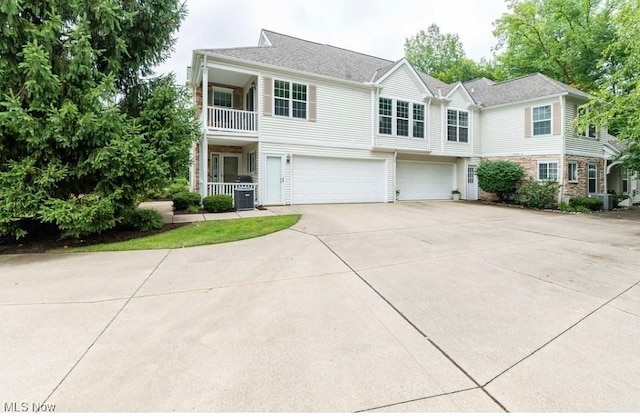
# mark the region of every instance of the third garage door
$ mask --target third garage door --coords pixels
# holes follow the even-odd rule
[[[386,202],[385,190],[386,172],[385,160],[336,158],[313,157],[294,155],[292,171],[292,196],[293,204],[336,203]]]
[[[431,163],[408,161],[397,161],[396,168],[396,187],[400,192],[398,200],[440,199],[449,199],[453,190],[454,178],[454,164],[448,163]]]

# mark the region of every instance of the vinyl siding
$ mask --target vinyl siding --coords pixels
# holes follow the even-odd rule
[[[296,78],[273,72],[261,74],[258,90],[258,99],[262,110],[264,101],[263,81],[264,77],[316,86],[317,117],[315,122],[301,119],[273,116],[260,116],[260,138],[266,137],[273,141],[304,143],[332,147],[370,147],[371,139],[371,98],[369,89],[336,85],[323,81],[310,79]],[[308,104],[306,113],[310,113]]]
[[[423,91],[424,87],[420,85],[410,73],[410,70],[404,66],[400,66],[395,72],[390,75],[380,83],[383,87],[380,93],[380,97],[388,97],[405,99],[412,101],[423,102],[425,94]]]
[[[451,101],[449,104],[450,107],[462,109],[467,109],[470,103],[467,101],[466,97],[462,92],[461,88],[457,88],[449,98]]]
[[[295,160],[296,155],[300,155],[322,157],[347,158],[381,159],[386,160],[387,180],[387,199],[392,202],[395,197],[393,170],[393,163],[394,153],[390,152],[373,152],[369,150],[332,147],[327,146],[323,147],[318,147],[299,144],[286,144],[275,142],[270,142],[263,140],[260,144],[260,160],[259,171],[264,163],[265,155],[270,154],[286,156],[288,154],[292,154],[292,160]],[[292,164],[285,164],[284,173],[285,180],[284,193],[285,204],[292,204]],[[259,190],[259,197],[261,203],[264,198],[265,180],[261,172]]]
[[[442,141],[442,150],[439,154],[446,155],[465,156],[470,157],[473,152],[473,145],[476,134],[474,128],[474,121],[477,116],[469,107],[470,104],[459,87],[449,98],[451,100],[445,110],[445,116],[443,120],[445,136]],[[447,130],[446,125],[447,123],[446,110],[451,109],[466,111],[469,113],[469,142],[464,143],[448,141],[446,135]]]
[[[480,136],[482,140],[482,156],[508,156],[529,155],[562,154],[562,135],[549,135],[525,137],[525,108],[546,105],[559,104],[558,100],[545,100],[547,101],[532,102],[525,104],[483,110]]]
[[[574,126],[574,121],[577,116],[577,107],[581,104],[575,101],[567,100],[566,104],[565,119],[565,126],[568,128],[565,130],[566,138],[566,153],[568,154],[591,157],[603,157],[603,142],[607,135],[606,131],[598,133],[598,139],[588,138],[582,136],[578,134],[577,130]]]

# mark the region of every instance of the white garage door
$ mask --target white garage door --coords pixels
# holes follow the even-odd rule
[[[454,164],[445,164],[403,161],[398,161],[396,165],[396,187],[400,192],[398,200],[440,199],[449,199],[453,190],[454,178]]]
[[[385,160],[351,159],[313,157],[294,155],[292,163],[292,200],[294,204],[337,203],[386,202],[385,190],[386,168]]]

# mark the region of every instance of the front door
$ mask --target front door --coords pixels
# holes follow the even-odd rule
[[[597,171],[598,165],[595,163],[589,163],[587,169],[588,189],[588,193],[592,194],[594,193],[598,193],[598,180]]]
[[[476,167],[474,164],[473,166],[469,165],[467,171],[466,200],[478,200],[478,191],[477,182]]]
[[[282,156],[266,156],[265,173],[266,183],[265,204],[283,204],[283,190],[284,180],[282,166]]]
[[[235,183],[239,174],[240,160],[240,154],[211,154],[211,162],[210,181],[216,183],[220,182],[223,183]]]
[[[235,183],[238,176],[239,161],[239,157],[235,156],[223,156],[223,183]]]

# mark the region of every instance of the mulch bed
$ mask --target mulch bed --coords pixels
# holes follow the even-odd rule
[[[22,254],[43,253],[55,249],[86,246],[96,244],[118,242],[152,235],[182,227],[189,223],[182,223],[180,224],[165,224],[162,228],[147,232],[143,232],[120,229],[116,228],[99,234],[78,239],[64,239],[52,237],[45,234],[32,233],[18,242],[0,243],[0,254]]]

